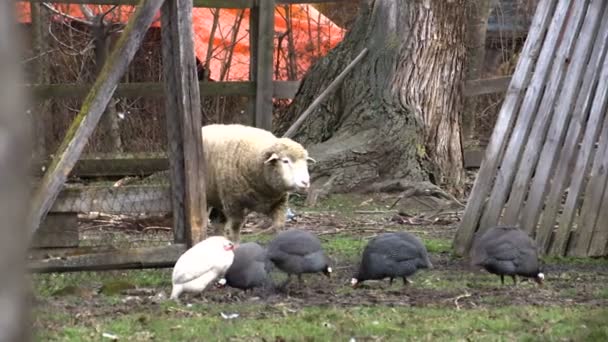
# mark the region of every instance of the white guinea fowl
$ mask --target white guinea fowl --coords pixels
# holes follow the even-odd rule
[[[232,264],[234,259],[234,244],[229,240],[222,236],[214,236],[206,239],[195,245],[180,256],[175,265],[173,270],[172,279],[173,286],[170,299],[177,299],[182,292],[201,292],[214,280],[219,277],[223,277],[226,272]]]

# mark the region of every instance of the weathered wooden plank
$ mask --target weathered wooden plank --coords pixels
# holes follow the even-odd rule
[[[140,4],[130,19],[124,31],[107,61],[89,94],[85,100],[81,109],[67,133],[54,161],[45,175],[33,198],[33,210],[30,224],[32,232],[37,229],[41,221],[51,207],[68,175],[78,159],[81,153],[113,94],[119,80],[123,75],[142,41],[155,16],[164,0],[141,0]]]
[[[170,169],[166,153],[144,153],[122,154],[106,153],[108,154],[101,154],[85,155],[77,161],[70,175],[80,177],[129,176],[143,176]],[[34,174],[42,174],[51,160],[44,163],[39,163],[33,166]]]
[[[228,1],[224,0],[193,0],[193,7],[220,8],[252,8],[255,4],[255,0],[232,0]],[[89,4],[112,5],[134,5],[138,3],[137,0],[58,0],[60,1],[52,1],[56,3],[79,4]],[[276,0],[277,4],[299,4],[333,2],[342,2],[353,1],[351,0],[280,0]],[[34,3],[45,2],[48,0],[22,0],[24,1]]]
[[[559,160],[555,168],[556,170],[545,203],[540,224],[537,231],[536,238],[543,252],[550,253],[551,250],[548,245],[557,217],[558,211],[561,206],[564,191],[568,186],[572,178],[583,174],[573,173],[576,155],[580,147],[578,143],[581,139],[586,121],[594,122],[594,127],[599,127],[601,113],[596,105],[595,110],[590,112],[593,102],[596,86],[599,93],[605,92],[607,85],[605,81],[608,76],[608,69],[601,70],[608,48],[608,21],[604,21],[594,44],[592,55],[586,70],[577,102],[572,111],[572,117],[563,146],[559,154]],[[565,245],[570,228],[568,224],[565,231],[556,231],[553,240],[553,246],[557,243]],[[563,255],[566,249],[562,247],[558,255]],[[598,80],[604,77],[604,82],[598,84]]]
[[[170,212],[172,212],[170,185],[158,185],[156,186],[127,186],[117,187],[97,186],[77,187],[65,188],[59,195],[50,210],[50,212],[57,213],[68,213],[73,212],[86,213],[91,212],[118,213]]]
[[[172,113],[170,121],[176,119],[180,122],[183,151],[172,149],[173,154],[180,154],[174,162],[183,157],[183,175],[172,173],[172,180],[183,181],[184,196],[183,211],[174,210],[174,216],[184,215],[186,241],[189,247],[205,239],[207,223],[206,197],[204,179],[204,165],[202,139],[201,133],[202,121],[200,98],[197,83],[197,75],[192,23],[192,2],[188,0],[166,1],[163,7],[161,20],[162,26],[167,32],[162,35],[162,45],[164,65],[164,74],[166,82],[167,110]],[[178,169],[172,168],[173,172]]]
[[[248,125],[255,126],[256,122],[256,104],[257,98],[255,95],[255,85],[257,81],[257,69],[259,34],[259,6],[256,5],[249,10],[249,45],[250,43],[249,56],[250,60],[249,67],[249,80],[253,82],[254,86],[254,95],[249,97],[247,106],[248,116]]]
[[[173,244],[173,245],[158,247],[134,248],[128,249],[69,256],[64,258],[58,258],[30,261],[29,266],[30,271],[38,273],[63,272],[90,271],[125,269],[159,268],[166,267],[173,267],[179,256],[187,250],[186,244]]]
[[[545,33],[549,25],[557,0],[541,0],[538,5],[529,32],[500,112],[492,135],[486,150],[485,157],[472,190],[472,195],[467,203],[464,215],[454,240],[454,247],[455,253],[462,256],[468,252],[473,236],[477,229],[479,220],[496,171],[500,162],[502,154],[506,145],[506,139],[515,121],[515,117],[513,113],[520,103],[523,90],[529,82],[530,74],[539,55]]]
[[[25,228],[27,211],[30,200],[27,172],[32,154],[31,143],[31,131],[27,126],[27,121],[22,118],[29,100],[27,94],[17,85],[25,79],[22,55],[24,46],[21,29],[17,25],[17,17],[14,12],[14,3],[10,1],[0,1],[0,8],[0,101],[0,248],[0,313],[0,341],[33,341],[32,326],[28,321],[31,316],[31,303],[30,281],[24,276],[25,264],[23,253],[27,247],[28,232]]]
[[[509,84],[511,81],[512,76],[504,76],[502,77],[498,77],[485,79],[471,80],[466,81],[464,85],[463,92],[464,97],[470,97],[482,95],[495,93],[504,92],[508,89]]]
[[[520,157],[527,145],[527,141],[531,135],[533,139],[538,138],[529,134],[530,130],[537,119],[537,115],[549,115],[546,112],[552,103],[560,86],[564,71],[565,56],[569,55],[571,46],[569,39],[563,39],[563,47],[560,43],[561,33],[567,22],[566,18],[570,7],[571,1],[559,1],[542,48],[522,104],[518,111],[514,110],[512,112],[517,118],[515,126],[509,139],[508,144],[496,176],[496,179],[480,222],[480,230],[496,225],[499,221],[503,207],[510,193],[524,191],[525,189],[512,189],[514,179],[520,165]],[[582,16],[579,12],[571,16],[573,25],[579,22]],[[517,222],[512,220],[513,216],[505,216],[504,223],[514,224]],[[576,6],[578,10],[584,2],[578,2]],[[521,227],[528,232],[530,227]]]
[[[591,2],[585,16],[580,32],[576,34],[576,23],[568,27],[568,31],[565,36],[565,40],[573,39],[573,51],[562,61],[567,68],[561,90],[557,92],[556,96],[546,108],[541,107],[524,152],[521,164],[514,183],[513,190],[505,211],[505,217],[512,222],[516,220],[516,216],[521,213],[521,225],[527,229],[529,233],[535,231],[539,215],[542,210],[547,190],[554,172],[558,151],[563,146],[563,142],[569,122],[572,118],[572,110],[579,95],[584,96],[580,92],[581,82],[596,40],[597,33],[605,7],[606,2]],[[549,242],[547,234],[542,242],[542,249],[546,248]],[[523,204],[526,193],[528,193],[525,208]],[[564,48],[560,47],[559,52],[563,53]],[[562,63],[559,58],[556,63]]]
[[[607,173],[608,171],[608,130],[604,130],[600,136],[599,145],[595,155],[588,182],[585,189],[584,198],[577,225],[578,237],[574,246],[568,253],[570,255],[583,257],[587,255],[593,234],[594,227],[599,213],[603,195],[608,179]],[[608,92],[599,95],[598,101],[605,105],[608,98]],[[608,123],[608,115],[604,106],[605,123]],[[605,230],[606,222],[602,222]],[[604,127],[608,129],[608,125]]]
[[[327,87],[309,106],[304,112],[302,112],[295,122],[289,128],[284,134],[283,137],[291,138],[307,117],[330,95],[335,91],[346,77],[351,70],[362,60],[369,50],[365,47],[346,67]]]
[[[557,255],[565,255],[568,251],[568,239],[570,230],[580,203],[580,197],[583,191],[584,184],[595,145],[601,131],[603,136],[608,135],[608,117],[605,108],[608,97],[608,56],[605,56],[600,78],[593,102],[593,106],[585,127],[585,133],[580,148],[578,150],[576,162],[572,174],[578,176],[572,178],[568,190],[568,194],[559,219],[559,226],[554,240],[550,249],[550,254]],[[599,151],[594,154],[601,154]],[[585,197],[589,196],[588,192]]]
[[[224,0],[192,0],[193,4],[193,7],[220,8],[249,8],[253,6],[255,0],[232,0],[228,1]],[[138,0],[60,0],[58,1],[53,1],[54,3],[77,4],[86,4],[109,5],[135,5],[139,3]],[[33,3],[46,2],[48,0],[20,0],[23,1]]]
[[[268,130],[272,130],[272,120],[273,104],[272,99],[273,87],[272,83],[273,77],[273,62],[274,40],[274,14],[275,0],[259,0],[259,14],[257,54],[257,58],[256,63],[257,67],[256,78],[256,94],[255,127],[262,128]]]
[[[33,93],[35,98],[40,101],[55,98],[84,98],[92,86],[88,84],[50,84],[46,85],[25,85],[26,91]],[[200,92],[202,96],[255,96],[255,82],[239,81],[213,82],[205,81],[199,83]],[[154,98],[165,96],[163,83],[147,82],[138,82],[136,83],[123,83],[118,85],[115,93],[115,97],[131,97]],[[289,99],[294,97],[300,85],[300,81],[273,81],[273,98]]]
[[[33,248],[39,248],[50,247],[54,248],[61,247],[76,247],[79,243],[78,218],[76,213],[53,213],[46,216],[45,220],[42,221],[41,226],[32,237],[31,246]]]
[[[595,223],[589,249],[586,256],[591,257],[605,256],[608,255],[608,183],[605,188],[597,218]],[[608,157],[608,153],[605,153],[606,157]],[[608,177],[605,173],[603,177]]]

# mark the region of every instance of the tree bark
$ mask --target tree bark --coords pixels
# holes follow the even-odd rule
[[[317,109],[296,132],[294,139],[304,144],[318,162],[312,166],[313,188],[323,183],[331,183],[332,192],[343,192],[366,189],[393,181],[423,182],[429,179],[459,194],[463,181],[462,155],[459,120],[462,109],[461,83],[464,75],[465,49],[464,0],[377,0],[364,2],[357,21],[341,43],[311,68],[287,113],[276,122],[276,133],[282,134],[290,125],[365,46],[371,51],[347,77],[335,95]]]
[[[101,118],[99,125],[99,129],[102,133],[101,142],[105,152],[122,152],[122,142],[120,134],[120,129],[116,106],[116,99],[112,98]],[[93,24],[92,29],[94,38],[96,70],[95,77],[99,74],[111,50],[110,41],[111,43],[110,28],[104,20],[104,15],[100,14],[93,18]]]

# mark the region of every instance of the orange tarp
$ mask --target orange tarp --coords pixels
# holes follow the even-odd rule
[[[292,29],[297,68],[297,77],[301,77],[315,59],[325,54],[343,39],[344,31],[311,6],[303,5],[291,5]],[[222,67],[231,44],[233,35],[233,29],[242,10],[234,9],[221,9],[217,28],[213,39],[212,56],[210,63],[210,77],[215,80],[219,80]],[[249,11],[245,10],[236,38],[229,70],[225,76],[224,80],[247,80],[249,73]],[[202,62],[206,60],[210,34],[213,22],[213,10],[205,8],[193,8],[193,26],[195,41],[195,52],[198,59]],[[288,46],[287,38],[279,39],[277,38],[287,31],[287,23],[285,19],[285,7],[277,6],[275,10],[275,45],[274,57],[275,69],[278,58],[279,63],[277,76],[275,71],[275,79],[287,79],[286,63]],[[54,4],[56,9],[67,16],[57,14],[53,16],[55,20],[70,20],[69,17],[80,19],[86,18],[83,14],[79,5],[67,4]],[[113,10],[106,19],[125,23],[134,11],[134,6],[121,6]],[[17,8],[18,18],[21,23],[29,23],[31,20],[29,3],[17,2]],[[94,6],[88,6],[95,14],[104,12],[113,7],[108,5]],[[153,27],[160,27],[160,15],[157,15]],[[281,47],[277,46],[281,40]]]

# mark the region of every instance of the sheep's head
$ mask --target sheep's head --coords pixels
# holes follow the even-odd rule
[[[278,190],[291,192],[298,191],[305,191],[310,186],[310,178],[308,170],[308,163],[315,161],[307,155],[309,154],[304,147],[298,143],[288,138],[281,138],[273,145],[264,152],[264,177],[266,182],[273,188]]]

